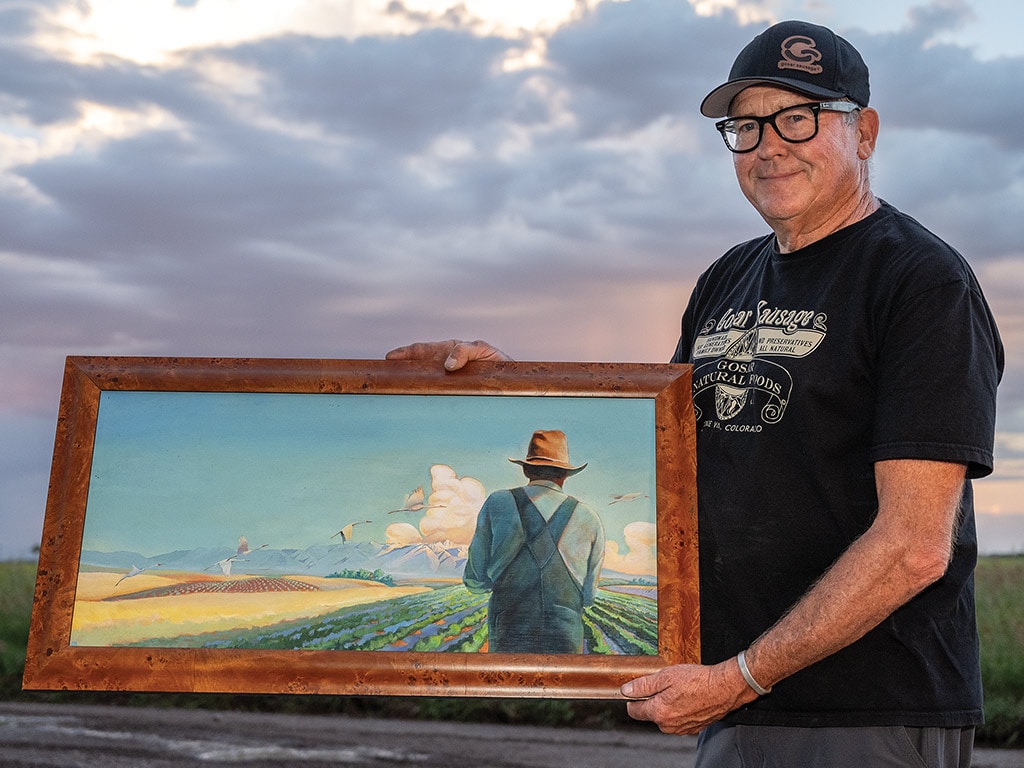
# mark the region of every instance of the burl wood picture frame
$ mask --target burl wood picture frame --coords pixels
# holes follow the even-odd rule
[[[300,694],[618,698],[621,683],[672,664],[699,661],[699,606],[695,444],[690,365],[476,362],[450,374],[435,363],[356,360],[70,357],[66,361],[23,683],[25,689]],[[596,601],[585,613],[586,641],[583,653],[494,653],[487,647],[487,595],[472,594],[461,582],[467,550],[482,502],[493,491],[526,483],[519,465],[533,430],[563,430],[573,464],[587,467],[565,480],[565,490],[601,517],[607,541]]]

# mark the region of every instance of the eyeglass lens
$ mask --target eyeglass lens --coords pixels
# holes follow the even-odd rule
[[[740,152],[751,151],[759,145],[766,124],[771,124],[777,133],[784,139],[791,142],[801,142],[809,140],[816,135],[818,128],[818,111],[814,105],[797,105],[764,117],[739,117],[721,122],[720,130],[730,149]]]

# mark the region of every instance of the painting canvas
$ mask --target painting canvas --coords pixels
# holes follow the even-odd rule
[[[276,362],[263,382],[252,383],[252,362],[148,361],[137,374],[157,381],[132,381],[130,360],[101,361],[89,382],[87,433],[91,450],[68,459],[88,466],[62,468],[58,443],[53,471],[72,469],[83,475],[76,491],[50,500],[47,529],[70,523],[75,528],[74,583],[65,589],[67,657],[95,663],[113,653],[158,653],[171,659],[227,664],[226,680],[236,659],[269,654],[286,670],[304,654],[357,677],[365,664],[447,670],[506,668],[510,653],[536,667],[539,653],[555,674],[578,666],[586,678],[622,667],[606,684],[696,652],[695,520],[689,458],[685,418],[669,432],[680,445],[666,451],[666,407],[674,411],[690,370],[683,366],[533,366],[526,377],[516,363],[458,377],[407,364],[333,361],[334,377],[310,381],[302,364]],[[589,514],[596,521],[589,554],[591,590],[569,622],[579,626],[576,644],[563,649],[497,642],[493,613],[500,590],[468,576],[467,564],[482,557],[484,544],[473,544],[483,506],[524,485],[532,436],[537,432],[561,435],[572,469],[563,489],[580,507],[562,516],[565,527]],[[568,526],[548,546],[544,579],[561,579],[566,593],[585,593],[587,557],[576,563]],[[490,541],[506,573],[515,554],[532,574],[534,556],[522,540],[499,547]],[[438,693],[388,677],[380,692]],[[629,376],[656,370],[660,378],[653,391],[631,385]],[[191,690],[237,688],[219,683],[208,687],[191,680],[162,687]],[[356,691],[344,675],[315,690]],[[43,612],[57,609],[37,592],[33,634]],[[446,693],[485,695],[469,679]],[[571,382],[563,391],[545,385],[553,370]],[[517,600],[510,615],[532,614],[533,599]],[[537,691],[559,696],[559,687],[540,676]],[[165,370],[199,373],[198,383],[157,372]],[[108,686],[79,674],[78,687]],[[45,587],[46,541],[40,563],[40,589]],[[64,412],[83,405],[66,394]],[[688,591],[680,606],[680,572]],[[34,666],[26,664],[26,684],[31,686]],[[150,688],[130,679],[118,686]]]

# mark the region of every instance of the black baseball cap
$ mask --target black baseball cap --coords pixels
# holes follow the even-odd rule
[[[857,50],[847,41],[825,27],[801,21],[783,21],[772,26],[754,38],[738,55],[731,69],[728,81],[710,92],[702,102],[700,110],[703,115],[715,118],[727,116],[730,104],[738,93],[748,87],[762,84],[790,89],[814,98],[835,99],[848,98],[862,107],[867,107],[870,94],[868,69]]]

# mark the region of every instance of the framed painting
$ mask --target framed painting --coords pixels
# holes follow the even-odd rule
[[[699,599],[693,410],[690,366],[638,364],[474,363],[452,374],[433,363],[353,360],[70,357],[66,361],[23,685],[27,689],[520,697],[617,698],[621,683],[671,664],[699,660]]]

